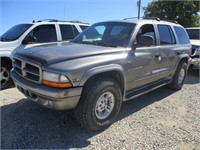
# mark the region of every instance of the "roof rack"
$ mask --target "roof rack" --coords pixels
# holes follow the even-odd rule
[[[160,21],[160,18],[156,17],[138,17],[140,18],[136,17],[131,17],[129,18],[124,18],[124,20],[135,19],[150,19]]]
[[[42,19],[44,20],[39,20],[37,21],[33,20],[32,23],[39,22],[45,22],[43,21],[52,22],[66,22],[77,23],[90,24],[88,23],[82,22],[77,20],[67,21],[60,20],[54,19]]]
[[[178,22],[174,20],[162,20],[165,21],[170,22],[178,24]]]
[[[143,17],[141,17],[137,18],[139,17],[130,17],[128,18],[124,18],[124,20],[135,19],[139,19]]]
[[[145,17],[142,19],[150,19],[154,20],[161,21],[161,19],[157,17]]]
[[[150,19],[160,21],[162,20],[161,19],[157,17],[139,17],[139,19]],[[178,24],[178,22],[174,20],[163,20],[161,21],[165,21],[174,23]],[[124,20],[134,19],[138,19],[138,17],[132,17],[128,18],[124,18]]]
[[[59,20],[53,19],[42,19],[44,20],[39,20],[37,21],[33,20],[32,23],[38,22],[42,22],[46,21],[51,22],[55,22]]]

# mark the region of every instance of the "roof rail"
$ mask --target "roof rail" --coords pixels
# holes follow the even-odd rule
[[[160,18],[156,17],[145,17],[142,19],[150,19],[160,21]]]
[[[83,24],[90,24],[85,22],[82,22],[77,20],[70,20],[70,21],[66,21],[66,22],[71,22],[71,23],[83,23]],[[65,21],[64,21],[65,22]]]
[[[136,17],[131,17],[127,18],[124,18],[124,20],[135,19],[139,19],[144,17],[138,17],[140,18]]]
[[[35,20],[32,21],[33,23],[38,22],[48,21],[49,22],[55,22],[59,20],[53,19],[44,19],[42,20],[35,21]]]
[[[157,17],[139,17],[139,19],[150,19],[160,21],[162,20],[159,18]],[[163,20],[162,21],[170,22],[178,24],[178,22],[174,20]],[[124,18],[124,20],[134,19],[138,19],[138,17],[132,17],[128,18]]]
[[[70,21],[66,21],[54,19],[42,19],[44,20],[39,20],[37,21],[33,20],[32,23],[39,22],[47,21],[48,22],[65,22],[78,23],[88,24],[90,23],[85,23],[80,21],[74,20]]]
[[[173,20],[162,20],[165,21],[174,23],[179,24],[177,21]]]
[[[140,18],[136,17],[131,17],[129,18],[124,18],[124,20],[135,19],[150,19],[160,21],[160,18],[156,17],[138,17]]]

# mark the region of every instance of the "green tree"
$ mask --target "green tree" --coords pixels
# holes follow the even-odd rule
[[[176,21],[185,27],[193,27],[200,26],[200,16],[198,15],[200,2],[199,0],[194,1],[194,0],[173,1],[158,0],[148,4],[148,6],[143,8],[144,12],[144,17],[157,17],[161,19],[162,20],[174,20]]]

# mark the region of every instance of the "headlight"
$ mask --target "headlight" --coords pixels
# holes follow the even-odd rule
[[[200,53],[200,47],[199,47],[195,49],[195,52]]]
[[[190,56],[195,56],[200,55],[200,47],[196,47],[193,54]]]
[[[72,84],[66,76],[59,74],[49,72],[45,71],[43,71],[43,77],[42,84],[53,87],[60,88],[67,88],[72,87]]]

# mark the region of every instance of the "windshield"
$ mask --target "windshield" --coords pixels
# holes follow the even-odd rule
[[[97,45],[111,47],[127,47],[128,43],[129,43],[131,34],[135,26],[136,25],[132,23],[114,22],[106,22],[102,23],[98,23],[93,25],[89,27],[85,30],[72,41],[72,42],[86,44]]]
[[[200,29],[186,29],[187,32],[190,38],[190,39],[194,39],[199,40],[200,38]]]
[[[2,35],[0,38],[1,41],[13,41],[19,38],[28,28],[32,26],[32,24],[21,24],[14,26]]]

